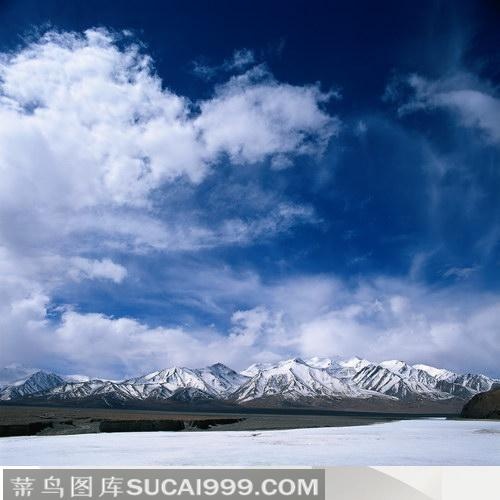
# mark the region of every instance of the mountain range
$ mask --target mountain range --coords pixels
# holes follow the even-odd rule
[[[274,363],[254,364],[239,373],[220,362],[204,368],[171,367],[120,381],[91,378],[79,375],[64,376],[11,364],[0,370],[0,400],[21,403],[97,404],[111,407],[142,403],[176,403],[180,404],[211,403],[250,406],[312,406],[328,408],[401,408],[408,405],[452,404],[462,404],[478,393],[500,386],[500,381],[480,374],[462,374],[422,364],[410,365],[402,361],[394,360],[375,363],[357,357],[346,360],[315,357],[307,360],[294,358]]]

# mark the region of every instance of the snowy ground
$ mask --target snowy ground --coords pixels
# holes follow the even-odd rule
[[[127,433],[0,438],[0,465],[77,466],[109,465],[150,466],[185,465],[368,465],[500,465],[500,421],[449,421],[441,419],[424,419],[377,424],[368,426],[244,432],[231,431],[182,433],[176,432]]]

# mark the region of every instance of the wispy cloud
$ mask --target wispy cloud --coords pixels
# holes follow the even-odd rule
[[[79,257],[75,257],[70,259],[71,266],[68,274],[75,280],[88,279],[109,279],[116,283],[121,283],[127,275],[127,269],[121,265],[116,263],[109,259],[103,259],[99,260],[95,259],[90,259]]]
[[[239,72],[253,65],[257,62],[254,51],[245,48],[243,49],[235,50],[230,59],[227,59],[218,65],[211,65],[198,61],[194,61],[193,66],[193,73],[203,79],[209,80],[222,73],[227,75],[228,73]]]
[[[454,278],[459,280],[463,280],[468,278],[478,270],[477,266],[472,267],[452,267],[446,270],[443,274],[444,277],[449,278]]]
[[[455,115],[460,125],[466,127],[474,128],[482,132],[486,140],[496,144],[500,143],[500,99],[495,88],[471,73],[457,70],[453,75],[432,80],[416,74],[395,77],[388,85],[383,98],[397,103],[399,115],[403,115],[419,111],[446,110]]]

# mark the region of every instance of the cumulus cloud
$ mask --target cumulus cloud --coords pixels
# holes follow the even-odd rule
[[[323,92],[316,86],[299,87],[276,82],[262,67],[258,67],[242,75],[232,78],[225,84],[218,87],[214,98],[201,104],[201,112],[196,121],[197,126],[201,129],[208,152],[212,155],[227,153],[234,163],[255,163],[271,155],[278,155],[281,159],[291,154],[311,154],[322,151],[332,136],[338,132],[339,122],[324,113],[320,106],[331,98],[332,94]]]
[[[298,154],[318,154],[337,130],[339,122],[322,108],[331,96],[315,86],[294,86],[277,82],[265,69],[253,70],[218,87],[213,97],[202,102],[193,102],[166,89],[154,71],[152,60],[130,40],[103,30],[93,29],[82,34],[49,32],[16,52],[2,54],[0,58],[0,169],[0,210],[5,221],[0,229],[5,234],[15,233],[19,224],[31,221],[51,227],[58,233],[96,229],[103,237],[103,221],[112,217],[121,218],[122,224],[112,224],[113,230],[132,241],[167,239],[169,228],[155,217],[151,194],[180,178],[197,185],[225,155],[235,165],[260,162],[269,159],[284,162]],[[235,61],[250,60],[249,52],[242,51],[235,54]],[[145,236],[144,221],[149,229]]]
[[[417,74],[412,74],[395,78],[387,86],[384,98],[398,102],[398,112],[402,115],[422,110],[443,109],[455,114],[462,126],[479,129],[487,140],[493,143],[500,143],[500,99],[495,89],[471,74],[464,72],[458,72],[454,75],[434,80],[429,80]]]
[[[195,131],[188,117],[189,107],[185,99],[163,89],[159,80],[152,72],[149,59],[139,53],[137,47],[131,46],[122,51],[114,43],[110,34],[93,30],[83,35],[49,33],[20,52],[3,56],[0,68],[2,101],[1,162],[8,167],[2,178],[2,198],[19,206],[21,200],[12,199],[22,188],[39,202],[79,208],[104,203],[129,204],[144,204],[149,191],[166,180],[185,175],[195,182],[203,176],[205,167]]]

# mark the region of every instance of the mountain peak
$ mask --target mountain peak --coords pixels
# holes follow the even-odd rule
[[[230,371],[233,372],[233,370],[223,363],[217,362],[207,367],[208,369],[212,369],[218,371],[222,371],[226,372]]]
[[[5,400],[14,399],[20,397],[28,396],[33,394],[40,393],[61,385],[65,383],[64,379],[58,375],[39,370],[29,376],[25,379],[16,382],[9,386],[7,386],[0,392],[0,399]]]
[[[391,360],[387,360],[380,363],[378,364],[383,367],[392,371],[400,371],[410,367],[405,362],[395,359]]]
[[[307,365],[307,364],[302,358],[296,357],[292,357],[294,358],[287,359],[279,363],[280,366],[289,365],[299,364],[302,365]]]

